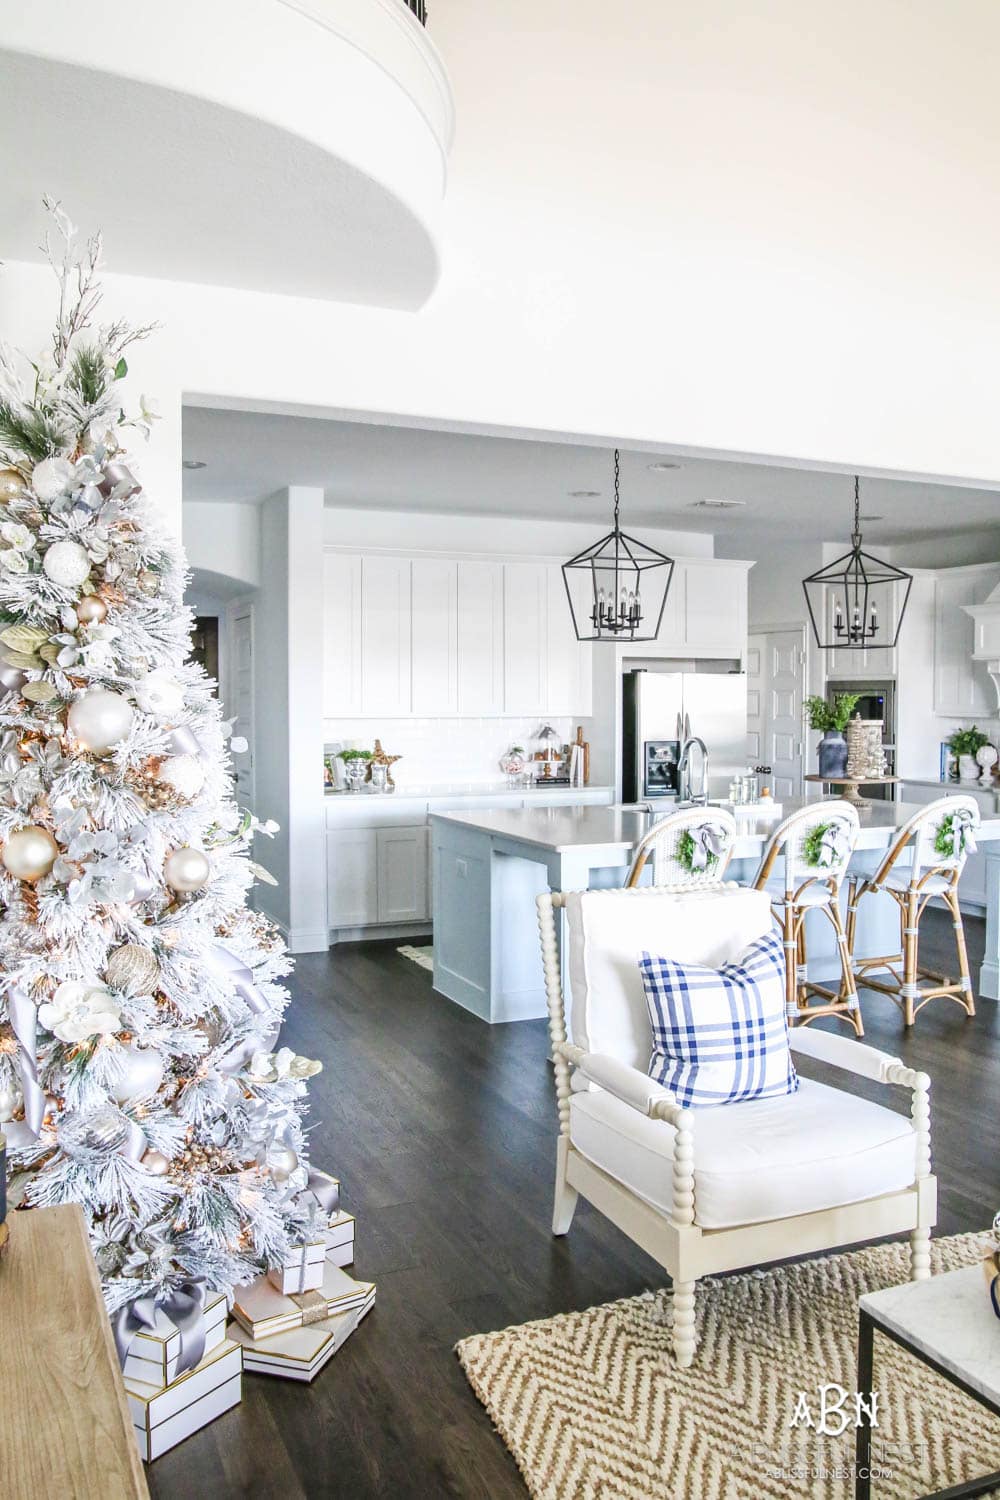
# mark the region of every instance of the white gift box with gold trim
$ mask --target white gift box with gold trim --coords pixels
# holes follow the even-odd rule
[[[255,1340],[237,1323],[230,1324],[230,1337],[243,1346],[244,1367],[248,1372],[266,1374],[281,1378],[310,1382],[342,1346],[374,1304],[375,1284],[358,1284],[366,1287],[365,1295],[360,1305],[319,1322],[291,1329],[263,1340]]]
[[[346,1213],[339,1213],[332,1216],[328,1228],[322,1233],[326,1249],[326,1259],[335,1266],[342,1267],[353,1263],[355,1252],[355,1217]]]
[[[286,1296],[279,1292],[266,1276],[257,1277],[252,1283],[235,1288],[233,1302],[233,1317],[254,1340],[268,1338],[287,1330],[318,1322],[334,1314],[350,1310],[361,1305],[373,1284],[360,1282],[326,1259],[322,1263],[323,1276],[321,1286],[307,1293]]]
[[[125,1387],[139,1452],[144,1461],[151,1462],[240,1402],[243,1352],[239,1343],[223,1340],[199,1365],[179,1376],[162,1390],[126,1376]]]
[[[269,1269],[266,1276],[277,1290],[286,1295],[314,1290],[322,1284],[326,1245],[321,1239],[314,1242],[301,1244],[290,1249],[282,1266]]]
[[[123,1369],[123,1375],[163,1390],[176,1376],[181,1341],[179,1332],[162,1311],[157,1309],[154,1330],[139,1332],[133,1337]],[[204,1307],[205,1339],[203,1359],[224,1340],[227,1315],[227,1298],[225,1293],[211,1294]]]

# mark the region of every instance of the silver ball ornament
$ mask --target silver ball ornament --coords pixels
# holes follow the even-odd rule
[[[90,558],[85,548],[78,543],[68,539],[55,542],[45,552],[42,562],[43,570],[51,581],[62,587],[69,588],[78,587],[89,576],[91,565]]]
[[[185,847],[173,851],[166,859],[164,865],[164,878],[171,889],[180,894],[192,893],[201,889],[206,883],[210,874],[210,864],[203,852],[193,848]]]
[[[103,623],[107,617],[108,609],[104,600],[97,595],[86,595],[81,598],[76,607],[76,615],[81,624],[87,625]]]
[[[271,1179],[278,1183],[285,1183],[297,1168],[299,1163],[297,1155],[291,1148],[275,1147],[268,1152],[267,1163]]]
[[[10,467],[0,468],[0,503],[5,504],[24,495],[27,490],[27,485],[19,471]]]
[[[164,1154],[154,1149],[150,1149],[145,1152],[141,1160],[143,1166],[153,1175],[163,1176],[169,1172],[170,1162]]]
[[[137,586],[140,593],[145,597],[152,598],[157,596],[160,591],[160,580],[157,574],[148,570],[142,570],[137,577]]]
[[[58,1145],[63,1154],[78,1162],[96,1165],[125,1146],[129,1136],[128,1123],[114,1106],[107,1105],[85,1115],[63,1114],[58,1126]]]
[[[126,943],[112,952],[109,956],[105,967],[105,978],[109,985],[131,996],[151,993],[158,983],[160,976],[159,964],[148,948],[136,943]]]
[[[155,1094],[163,1080],[164,1064],[156,1050],[140,1048],[131,1043],[119,1052],[116,1058],[118,1070],[109,1090],[113,1098],[121,1104],[148,1097]]]
[[[124,697],[107,689],[92,689],[72,703],[67,716],[67,724],[72,733],[84,748],[99,754],[105,753],[127,736],[131,730],[134,717],[133,709]]]
[[[1,858],[4,866],[17,879],[32,883],[42,878],[50,872],[59,853],[59,848],[54,838],[45,828],[35,825],[29,825],[9,835],[3,847]]]
[[[0,1088],[0,1125],[10,1121],[16,1108],[22,1103],[21,1091],[11,1084]]]

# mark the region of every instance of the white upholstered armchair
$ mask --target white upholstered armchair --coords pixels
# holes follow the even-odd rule
[[[862,1042],[812,1029],[794,1029],[789,1037],[793,1053],[887,1086],[911,1090],[909,1116],[805,1077],[794,1094],[708,1108],[682,1108],[665,1088],[646,1075],[653,1040],[637,958],[644,949],[717,968],[733,960],[772,926],[766,893],[732,888],[678,894],[651,889],[542,894],[537,898],[559,1113],[553,1233],[568,1233],[579,1193],[665,1268],[673,1280],[673,1346],[679,1365],[690,1365],[695,1355],[695,1283],[705,1276],[899,1233],[910,1234],[913,1280],[929,1276],[929,1237],[936,1215],[936,1182],[931,1173],[928,1078]],[[556,922],[558,908],[566,909],[564,962],[572,999],[568,1040]]]

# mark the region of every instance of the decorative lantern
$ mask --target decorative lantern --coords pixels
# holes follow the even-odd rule
[[[894,565],[863,550],[860,523],[859,476],[854,477],[854,525],[851,551],[802,581],[816,644],[823,650],[877,647],[890,648],[896,645],[912,583],[912,576]]]
[[[564,564],[562,570],[576,637],[582,641],[648,641],[657,639],[674,567],[673,559],[622,531],[619,524],[620,494],[620,454],[614,450],[614,518],[612,531]]]

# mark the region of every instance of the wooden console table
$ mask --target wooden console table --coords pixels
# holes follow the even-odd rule
[[[81,1209],[76,1204],[11,1213],[10,1241],[0,1262],[0,1380],[2,1384],[3,1436],[0,1446],[0,1495],[58,1497],[69,1500],[148,1500],[148,1491],[137,1449],[116,1353]]]

